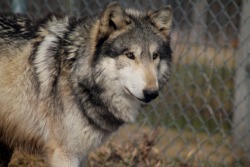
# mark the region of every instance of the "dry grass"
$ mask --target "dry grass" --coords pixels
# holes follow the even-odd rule
[[[15,151],[14,155],[13,156],[10,165],[9,163],[9,167],[48,167],[45,162],[41,159],[35,156],[29,155],[19,151]]]
[[[98,167],[110,167],[119,165],[120,167],[133,166],[139,167],[150,166],[159,167],[164,165],[165,164],[163,156],[158,148],[156,148],[157,140],[156,141],[158,134],[159,136],[159,130],[160,129],[156,128],[148,134],[143,134],[139,138],[135,138],[129,141],[125,142],[122,143],[117,140],[115,141],[114,139],[110,141],[103,147],[102,147],[97,151],[89,156],[89,166]]]
[[[235,63],[236,53],[234,48],[219,48],[209,46],[197,45],[189,46],[188,49],[186,44],[179,44],[174,47],[174,62],[180,62],[183,64],[189,64],[196,63],[200,65],[210,66],[212,65],[216,67],[225,66],[225,63],[229,68],[233,68],[235,67]]]
[[[118,133],[111,138],[108,142],[98,149],[90,154],[89,159],[89,167],[113,167],[117,166],[122,167],[173,167],[214,166],[233,166],[234,160],[232,153],[227,144],[231,142],[231,138],[229,137],[223,138],[218,135],[208,137],[205,133],[200,133],[194,134],[190,132],[183,132],[181,133],[175,130],[165,130],[159,127],[154,129],[152,129],[145,127],[138,127],[130,125],[131,126],[126,126],[120,129]],[[10,167],[47,167],[43,160],[18,152],[16,152],[11,162]]]

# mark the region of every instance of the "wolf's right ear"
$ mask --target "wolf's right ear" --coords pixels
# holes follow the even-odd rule
[[[161,35],[165,37],[167,37],[170,33],[171,28],[172,24],[173,14],[172,8],[169,6],[167,6],[163,8],[154,12],[150,11],[149,11],[147,15],[148,15],[152,24],[159,30]]]
[[[107,35],[107,34],[111,34],[113,31],[120,30],[126,26],[129,22],[129,18],[126,15],[124,11],[118,3],[113,3],[109,5],[108,5],[104,11],[103,12],[101,16],[100,23],[100,32]]]

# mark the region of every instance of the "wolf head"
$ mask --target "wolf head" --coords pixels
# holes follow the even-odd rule
[[[171,55],[170,42],[170,34],[172,19],[172,11],[170,7],[166,7],[156,11],[151,11],[144,13],[132,9],[124,10],[116,3],[108,6],[97,20],[92,26],[90,33],[90,41],[87,47],[92,49],[86,51],[86,46],[80,53],[74,69],[75,81],[75,93],[80,101],[80,105],[85,106],[84,110],[87,116],[96,119],[97,115],[111,119],[110,112],[115,118],[125,122],[133,120],[138,106],[149,102],[157,97],[160,90],[168,80],[170,72]],[[91,113],[90,108],[86,109],[86,102],[91,102],[91,106],[96,110]],[[101,107],[98,115],[96,111],[97,107]]]
[[[108,73],[115,73],[116,77],[120,82],[119,88],[123,90],[127,94],[140,102],[149,102],[158,96],[159,89],[166,83],[169,75],[169,67],[171,60],[171,53],[169,36],[172,20],[172,12],[170,7],[166,7],[160,10],[153,12],[151,11],[145,14],[132,10],[127,10],[125,11],[116,3],[107,7],[107,8],[103,13],[100,20],[100,27],[99,42],[96,49],[97,49],[99,53],[95,55],[96,57],[95,61],[100,61],[102,65],[103,70],[114,70]]]

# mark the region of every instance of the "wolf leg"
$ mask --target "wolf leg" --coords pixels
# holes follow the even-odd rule
[[[79,162],[78,158],[71,154],[67,152],[65,152],[61,149],[57,149],[53,150],[53,153],[51,153],[47,154],[49,155],[48,160],[49,158],[49,162],[52,167],[79,167],[80,163],[80,160]]]
[[[87,166],[88,158],[89,157],[83,157],[80,163],[80,167],[86,167]]]
[[[0,143],[0,167],[8,167],[8,165],[11,159],[13,153],[13,149],[7,146],[5,143],[1,142]]]

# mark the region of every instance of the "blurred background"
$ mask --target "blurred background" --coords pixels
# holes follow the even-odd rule
[[[122,6],[139,9],[145,11],[151,9],[155,10],[167,5],[171,5],[174,13],[172,40],[173,57],[172,76],[168,84],[157,99],[141,113],[135,124],[123,126],[104,146],[92,153],[89,158],[89,166],[137,166],[141,167],[148,166],[162,167],[167,166],[178,166],[185,167],[194,166],[231,167],[240,166],[245,167],[250,166],[250,42],[250,0],[176,0],[117,0]],[[112,2],[111,0],[0,0],[0,12],[7,12],[24,13],[32,16],[43,17],[47,12],[64,13],[77,16],[98,14],[105,6]],[[17,151],[10,166],[45,166],[43,161]]]

